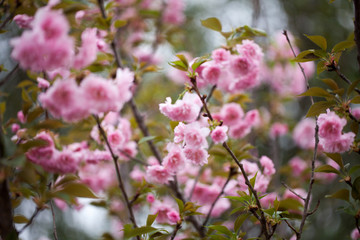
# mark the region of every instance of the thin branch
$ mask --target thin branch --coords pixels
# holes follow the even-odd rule
[[[171,239],[169,240],[174,240],[178,231],[182,228],[181,223],[177,223],[176,227],[171,236]]]
[[[266,239],[270,239],[269,236],[269,232],[266,219],[260,202],[256,191],[251,184],[246,174],[245,170],[243,166],[229,147],[226,142],[225,143],[224,141],[223,146],[227,151],[235,162],[238,165],[245,180],[245,184],[249,187],[249,191],[253,194],[256,201],[256,203],[257,207],[260,212],[260,220],[259,218]],[[194,90],[200,99],[202,103],[206,113],[206,116],[212,121],[214,120],[209,109],[208,108],[206,101],[206,96],[202,95],[201,94],[197,86],[196,79],[196,77],[191,77],[190,80],[193,86],[192,85],[192,90]]]
[[[133,205],[138,198],[140,197],[141,193],[137,192],[131,200],[130,203],[130,205]]]
[[[314,176],[315,168],[315,161],[317,157],[317,152],[318,148],[319,138],[318,134],[319,128],[317,120],[317,117],[315,117],[316,126],[315,127],[315,134],[314,139],[315,137],[315,143],[313,157],[311,163],[311,175],[309,183],[309,187],[306,199],[305,200],[304,208],[302,216],[302,218],[299,230],[296,234],[296,236],[297,240],[302,238],[301,237],[302,233],[305,223],[306,220],[309,215],[308,216],[308,211],[310,203],[311,194],[314,182],[315,182]],[[291,48],[295,58],[296,57],[296,53],[294,51],[289,38],[285,29],[283,33],[284,34],[290,47],[292,47]],[[300,63],[298,63],[298,64],[301,69],[304,78],[306,82],[307,88],[308,90],[310,87],[308,81],[303,68],[302,67]],[[312,96],[310,97],[312,104],[314,104],[314,101]]]
[[[224,193],[224,191],[225,189],[232,177],[233,176],[237,173],[236,169],[234,167],[230,167],[228,177],[222,188],[220,193],[218,194],[216,198],[212,204],[208,213],[202,225],[203,229],[205,227],[210,218],[212,212],[217,202]]]
[[[211,98],[213,94],[217,87],[217,85],[213,85],[212,88],[211,88],[209,93],[206,98],[206,102],[208,102]],[[203,112],[204,107],[202,106],[199,112],[199,114],[197,118],[197,120],[199,120],[201,116],[202,110]]]
[[[43,209],[42,208],[38,208],[38,206],[29,220],[23,228],[19,231],[19,235],[29,226],[31,225],[36,217]]]
[[[298,232],[295,227],[293,227],[285,218],[284,221],[293,232],[297,235],[298,235]]]
[[[129,102],[134,116],[137,123],[144,137],[146,137],[150,136],[148,129],[145,124],[144,120],[139,111],[137,107],[133,98],[131,98]],[[148,140],[150,141],[147,141],[148,145],[150,148],[156,159],[158,160],[159,164],[161,164],[162,160],[162,159],[161,155],[159,151],[155,146],[152,140]]]
[[[283,182],[281,182],[282,185],[295,195],[301,199],[302,199],[305,203],[306,199],[294,191],[293,189]]]
[[[340,78],[349,85],[353,84],[352,83],[345,75],[341,73],[339,68],[337,65],[336,67],[334,63],[333,63],[330,69],[335,71]],[[360,94],[360,89],[356,88],[354,88],[355,91],[359,94]]]
[[[0,83],[0,87],[4,84],[10,79],[13,74],[17,72],[19,68],[19,64],[15,64],[17,65],[6,75],[4,79],[2,79]]]
[[[57,231],[55,218],[55,214],[53,205],[53,201],[51,200],[50,199],[50,204],[52,216],[53,224],[53,231],[54,239],[57,240],[58,240]]]
[[[307,216],[309,216],[315,213],[318,209],[320,205],[320,200],[318,200],[318,201],[314,209],[314,210],[311,211],[307,213]]]
[[[115,166],[117,178],[118,179],[119,187],[125,200],[129,214],[130,221],[133,223],[135,229],[137,226],[133,211],[127,194],[124,186],[120,171],[118,164],[118,158],[114,153],[112,148],[107,138],[107,136],[104,130],[101,125],[100,121],[98,117],[94,115],[99,131],[103,138],[106,144],[106,145],[110,152]],[[140,240],[140,238],[141,237],[137,236],[137,239]]]
[[[357,48],[357,58],[359,69],[360,71],[360,0],[353,0],[354,6],[355,17],[354,20],[354,37]]]

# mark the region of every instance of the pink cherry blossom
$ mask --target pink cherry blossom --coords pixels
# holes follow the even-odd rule
[[[346,124],[347,123],[346,119],[342,118],[341,118],[333,112],[328,109],[326,114],[320,114],[318,118],[319,132],[319,137],[321,138],[325,138],[328,140],[333,140],[338,139],[341,134],[343,128]]]
[[[302,120],[298,123],[294,129],[293,134],[293,139],[298,146],[304,149],[313,149],[315,145],[315,128],[316,124],[314,119],[307,118]]]
[[[292,172],[293,176],[297,177],[301,175],[303,172],[308,166],[308,165],[304,160],[297,156],[294,156],[289,162],[290,167],[292,168]]]
[[[244,116],[244,112],[240,105],[236,103],[228,103],[222,106],[220,113],[222,119],[224,124],[230,126],[237,125],[241,120]]]
[[[97,35],[97,29],[95,28],[88,28],[83,31],[83,32],[81,36],[82,44],[77,54],[74,59],[74,68],[79,69],[83,68],[89,65],[96,60],[97,52],[97,40],[98,42]]]
[[[172,143],[168,143],[167,147],[168,153],[168,154],[163,160],[163,166],[170,172],[176,172],[179,168],[179,167],[183,166],[185,161],[185,157],[180,146],[176,144]]]
[[[213,141],[215,144],[222,143],[226,141],[227,141],[228,137],[226,133],[228,131],[228,127],[226,126],[217,126],[211,133],[211,137]]]
[[[31,28],[31,24],[34,18],[25,14],[20,14],[16,15],[13,19],[13,20],[19,27],[24,29]]]
[[[222,48],[218,48],[220,49],[215,49],[212,53],[212,58],[216,63],[220,63],[228,61],[230,59],[231,53],[229,51]]]
[[[275,123],[271,126],[269,134],[271,138],[275,139],[276,138],[284,135],[288,132],[288,128],[287,124],[279,123],[277,122]]]
[[[263,171],[264,175],[269,176],[274,175],[276,171],[274,167],[274,164],[272,160],[266,156],[262,156],[260,159],[260,163],[263,168]]]
[[[263,53],[262,50],[258,44],[251,40],[244,40],[243,39],[242,44],[237,44],[236,47],[237,50],[240,55],[245,56],[249,58],[253,59],[257,61],[261,61],[263,57]]]
[[[154,165],[152,166],[148,166],[146,172],[146,178],[150,183],[161,184],[167,184],[170,180],[174,179],[173,178],[170,172],[164,166],[158,165]]]
[[[186,159],[187,159],[192,163],[196,165],[200,165],[201,166],[208,163],[208,157],[209,157],[208,153],[205,149],[199,148],[194,148],[187,146],[184,148],[184,152]]]

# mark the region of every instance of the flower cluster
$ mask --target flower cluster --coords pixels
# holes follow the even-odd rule
[[[46,92],[39,95],[39,99],[43,107],[49,110],[52,115],[57,118],[62,118],[66,121],[71,122],[75,122],[85,118],[92,114],[98,114],[113,111],[117,112],[122,108],[123,104],[131,98],[132,94],[130,89],[132,85],[134,74],[127,69],[118,69],[116,79],[114,80],[109,80],[93,74],[88,75],[81,83],[79,87],[73,78],[57,80],[55,82]]]

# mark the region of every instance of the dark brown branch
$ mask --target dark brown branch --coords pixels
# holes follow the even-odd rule
[[[360,71],[360,0],[353,0],[354,6],[355,15],[354,22],[354,35],[355,41],[357,48],[357,60],[359,68]]]
[[[123,182],[118,164],[118,158],[114,153],[112,148],[107,138],[107,136],[104,130],[101,126],[101,125],[100,121],[98,117],[94,115],[99,131],[101,135],[104,140],[106,145],[109,150],[113,160],[115,167],[117,178],[119,185],[119,187],[125,200],[129,214],[129,218],[132,223],[133,223],[135,229],[137,226],[133,211],[127,194]],[[137,236],[137,239],[140,240],[140,236]]]
[[[28,227],[32,224],[37,215],[44,209],[40,208],[37,207],[33,214],[29,220],[23,228],[19,231],[19,235]]]
[[[282,185],[295,195],[301,199],[302,199],[305,203],[306,199],[294,191],[293,189],[283,182],[281,182]]]
[[[213,85],[209,93],[206,98],[206,102],[208,102],[211,98],[213,94],[217,87],[217,85]],[[197,118],[197,120],[199,120],[201,116],[202,110],[203,112],[204,107],[202,106],[199,112],[199,114]]]
[[[314,209],[314,210],[311,211],[307,213],[307,216],[309,216],[315,213],[318,209],[320,205],[320,200],[318,200],[318,201]]]
[[[297,235],[298,235],[298,231],[285,219],[284,221],[293,232]]]
[[[242,163],[240,162],[232,151],[229,147],[226,142],[225,143],[224,141],[223,146],[227,151],[235,162],[238,165],[245,180],[245,184],[248,186],[249,190],[254,196],[256,203],[258,209],[260,213],[260,218],[259,220],[262,226],[262,229],[266,239],[270,239],[269,236],[269,231],[264,213],[256,191],[251,184],[247,176],[244,168]],[[196,76],[190,78],[190,80],[193,86],[192,85],[192,90],[194,90],[200,99],[202,103],[208,118],[212,121],[214,120],[209,109],[208,108],[206,101],[206,96],[202,95],[201,94],[197,86],[196,80]]]
[[[2,23],[0,26],[0,30],[1,30],[5,27],[8,22],[10,22],[15,15],[16,11],[21,5],[21,1],[17,0],[16,3],[16,5],[13,10],[9,15]]]
[[[14,73],[16,73],[19,68],[19,64],[17,64],[5,77],[5,78],[1,80],[0,85],[0,87],[8,81]]]
[[[335,66],[331,69],[335,69],[334,70],[341,79],[349,85],[353,84],[352,83],[345,75],[341,73],[338,66]],[[360,89],[356,88],[354,89],[359,95],[360,93]],[[333,64],[334,66],[334,63]]]
[[[145,124],[144,120],[139,111],[137,107],[133,98],[129,101],[129,103],[136,121],[144,137],[146,137],[150,136],[148,129]],[[150,148],[155,157],[161,165],[162,159],[162,158],[159,151],[155,146],[152,140],[148,140],[150,141],[147,141],[148,145]]]
[[[229,172],[228,177],[222,188],[220,193],[218,194],[216,198],[212,204],[208,213],[202,225],[202,226],[204,229],[209,220],[212,212],[217,202],[224,193],[224,191],[225,189],[232,177],[233,176],[237,173],[236,169],[234,167],[230,167],[230,168]]]
[[[174,240],[178,231],[180,230],[182,226],[181,227],[181,223],[177,223],[176,227],[171,236],[171,240]]]
[[[50,201],[50,205],[52,217],[53,225],[53,235],[55,240],[58,240],[57,231],[56,225],[55,214],[53,205],[53,201],[51,199]]]

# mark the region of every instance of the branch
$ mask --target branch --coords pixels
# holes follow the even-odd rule
[[[56,226],[55,215],[54,211],[53,202],[54,201],[50,200],[50,204],[52,216],[53,224],[53,231],[54,239],[57,240],[58,240],[57,232],[56,228],[57,230]]]
[[[262,229],[264,233],[266,239],[270,239],[269,236],[269,232],[266,219],[260,202],[256,191],[251,184],[247,176],[243,166],[229,147],[226,142],[225,143],[224,141],[223,146],[227,151],[235,162],[239,167],[245,180],[245,184],[249,187],[249,192],[253,194],[256,201],[256,204],[260,213],[260,218],[259,220],[262,226]],[[212,121],[214,120],[209,109],[208,108],[206,101],[206,96],[202,95],[201,94],[197,86],[196,79],[196,77],[191,77],[190,80],[193,86],[192,85],[192,90],[194,90],[200,99],[202,103],[206,113],[206,116]]]
[[[281,182],[282,185],[295,195],[301,199],[302,199],[305,203],[306,199],[297,193],[291,188],[286,184],[283,182]]]
[[[311,175],[307,197],[306,197],[300,226],[299,231],[296,232],[296,236],[297,240],[301,238],[301,236],[305,223],[306,220],[309,215],[308,208],[309,210],[310,200],[313,185],[315,180],[314,178],[315,166],[315,161],[317,157],[317,152],[319,140],[319,138],[318,134],[319,128],[317,120],[317,117],[315,117],[316,124],[315,129],[315,134],[314,139],[315,137],[315,143],[313,157],[311,163]],[[290,41],[288,37],[287,32],[285,29],[283,33],[284,34],[286,38],[288,43],[291,48],[295,58],[296,58],[296,55],[293,49]],[[301,69],[304,78],[306,82],[307,88],[308,90],[310,87],[306,77],[304,70],[299,62],[298,64]],[[314,104],[314,101],[312,96],[310,97],[312,104]],[[317,209],[318,205],[317,207],[314,209]]]
[[[16,1],[16,5],[14,9],[9,15],[2,23],[0,26],[0,30],[1,30],[5,27],[8,22],[12,20],[12,19],[15,15],[17,8],[19,8],[21,6],[21,2],[18,0]]]
[[[205,220],[204,221],[202,225],[202,226],[204,229],[206,225],[209,220],[214,207],[221,196],[222,195],[224,194],[224,191],[229,182],[232,177],[233,176],[237,173],[236,169],[234,167],[230,167],[230,168],[229,172],[228,177],[221,190],[221,191],[216,198],[212,204],[208,213]]]
[[[5,77],[2,81],[1,79],[0,86],[0,87],[8,81],[14,73],[16,73],[19,68],[19,64],[17,64]]]
[[[176,235],[178,231],[182,228],[181,223],[177,223],[176,227],[171,236],[171,239],[169,240],[174,240]]]
[[[336,64],[335,63],[331,63],[333,64],[329,66],[331,70],[329,71],[335,71],[340,78],[349,85],[353,84],[352,83],[345,75],[341,73],[339,67],[334,65]],[[357,88],[353,89],[359,94],[360,94],[360,90]]]
[[[18,232],[19,234],[20,235],[26,228],[32,224],[35,218],[43,209],[38,207],[37,207],[33,214],[29,220],[23,228]]]
[[[132,207],[125,189],[118,164],[118,158],[114,153],[112,148],[110,145],[105,132],[101,125],[100,121],[98,117],[94,115],[95,120],[96,120],[99,131],[103,138],[106,144],[106,145],[110,152],[115,166],[117,178],[119,183],[119,187],[124,197],[127,207],[130,217],[129,215],[130,220],[133,224],[136,229],[137,227],[137,226],[135,218],[133,212]],[[140,238],[141,237],[137,236],[137,239],[140,240]]]
[[[353,0],[355,13],[354,24],[354,35],[355,41],[357,48],[357,58],[359,69],[360,71],[360,0]]]

